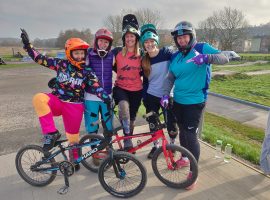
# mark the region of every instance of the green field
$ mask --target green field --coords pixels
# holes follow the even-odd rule
[[[262,60],[269,60],[270,62],[270,54],[261,54],[257,53],[259,54],[255,53],[240,53],[239,55],[241,56],[241,60],[251,61]]]
[[[38,64],[34,63],[23,63],[19,64],[14,64],[0,65],[0,69],[15,68],[20,68],[31,67],[40,66]]]
[[[214,76],[210,85],[210,91],[213,92],[233,97],[238,98],[263,105],[270,106],[270,74],[259,75],[253,76],[249,76],[244,74],[238,73],[238,74],[227,76]]]
[[[210,144],[215,145],[217,139],[221,139],[223,142],[223,151],[226,144],[229,143],[233,145],[233,153],[236,155],[257,165],[259,164],[260,155],[261,151],[261,147],[264,137],[264,130],[244,125],[238,122],[215,115],[209,113],[205,113],[205,118],[204,127],[202,135],[202,139]]]
[[[214,66],[213,67],[213,71],[224,71],[222,70],[237,72],[241,73],[246,72],[257,71],[266,70],[270,70],[270,63],[265,63],[267,64],[258,64],[247,66],[242,66],[230,67]]]

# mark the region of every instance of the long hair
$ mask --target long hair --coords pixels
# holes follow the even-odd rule
[[[149,52],[146,52],[142,59],[142,66],[144,74],[147,78],[148,78],[151,72],[151,66],[150,57],[148,53]]]
[[[139,43],[137,39],[136,42],[134,50],[134,53],[136,57],[140,56],[140,52]],[[126,56],[126,55],[128,51],[127,47],[125,45],[122,50],[122,55],[125,56]]]

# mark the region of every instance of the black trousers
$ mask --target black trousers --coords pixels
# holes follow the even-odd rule
[[[173,105],[173,111],[176,117],[178,126],[180,130],[180,132],[179,137],[181,146],[185,147],[187,149],[193,154],[197,161],[199,160],[200,152],[200,145],[198,139],[198,128],[202,112],[204,107],[205,107],[205,103],[193,104],[189,105],[181,104],[174,102]]]

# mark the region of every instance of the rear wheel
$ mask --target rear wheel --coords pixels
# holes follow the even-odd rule
[[[45,161],[44,152],[42,148],[42,147],[35,145],[29,145],[20,149],[17,154],[15,159],[16,167],[17,170],[22,179],[24,180],[31,185],[36,186],[45,186],[49,184],[54,180],[57,173],[57,172],[58,171],[54,170],[53,171],[48,169],[49,168],[56,166],[54,157],[48,161]],[[46,170],[47,167],[48,170]]]
[[[167,145],[166,147],[166,151],[168,155],[168,164],[166,161],[165,155],[164,155],[162,147],[156,150],[156,151],[153,156],[152,161],[152,167],[154,172],[158,179],[166,185],[170,187],[177,188],[185,188],[193,184],[196,180],[198,176],[198,167],[197,162],[193,155],[186,149],[180,146],[172,145]],[[181,159],[183,155],[188,158],[189,162],[187,162],[184,166],[179,165],[177,161]]]

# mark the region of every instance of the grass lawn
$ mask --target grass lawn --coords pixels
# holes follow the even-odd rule
[[[19,67],[31,67],[40,66],[38,64],[34,63],[24,63],[20,64],[14,64],[0,65],[0,69],[14,68]]]
[[[243,74],[238,74],[227,76],[218,76],[213,78],[211,83],[210,86],[210,91],[213,92],[241,99],[248,101],[257,103],[263,105],[270,106],[270,74],[258,75],[254,76],[250,76]]]
[[[230,67],[226,67],[218,66],[220,67],[213,66],[213,71],[222,71],[224,70],[237,72],[241,73],[254,71],[269,70],[270,70],[270,63],[265,63],[267,64],[257,64],[249,66],[244,66]]]
[[[252,61],[261,60],[270,60],[270,54],[261,54],[257,53],[259,54],[253,53],[240,53],[242,54],[238,54],[240,55],[242,60]]]
[[[215,145],[217,139],[221,139],[223,142],[223,151],[226,144],[229,143],[233,145],[233,153],[236,155],[257,165],[259,164],[260,155],[261,151],[261,147],[264,136],[264,130],[247,126],[235,121],[231,120],[209,113],[205,113],[205,119],[202,137],[203,140],[213,145]]]

